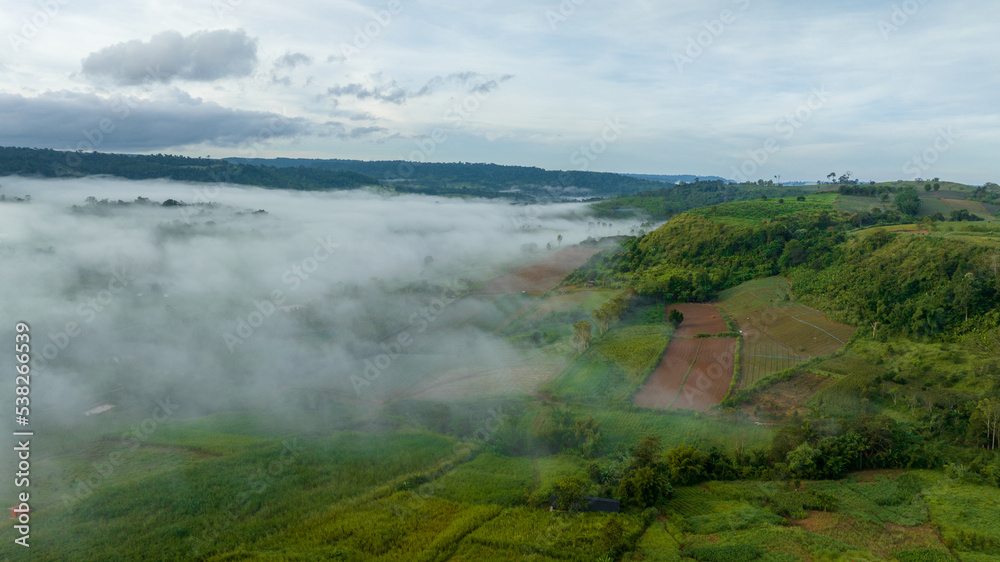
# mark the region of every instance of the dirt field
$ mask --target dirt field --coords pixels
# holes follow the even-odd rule
[[[727,394],[733,375],[736,339],[732,338],[703,338],[699,339],[675,339],[671,341],[660,364],[643,387],[633,398],[633,403],[640,407],[704,411],[719,403]]]
[[[706,304],[675,304],[666,307],[666,314],[671,309],[679,310],[684,316],[684,320],[675,332],[674,337],[681,338],[693,337],[700,333],[704,333],[714,335],[728,330],[722,315],[714,306]]]
[[[689,372],[696,360],[701,343],[706,340],[686,339],[672,339],[669,344],[660,363],[633,399],[634,404],[641,407],[656,408],[667,408],[677,397]]]
[[[735,338],[713,338],[704,339],[696,361],[679,395],[672,405],[671,409],[686,409],[698,411],[706,411],[712,406],[718,404],[727,394],[733,377],[736,342]]]
[[[743,406],[743,411],[748,414],[777,419],[796,413],[804,414],[808,410],[804,406],[805,402],[816,392],[835,382],[836,378],[805,372],[801,372],[790,379],[776,384],[762,391],[753,398],[751,402]]]
[[[524,292],[537,294],[545,292],[555,287],[571,272],[582,265],[592,256],[597,253],[597,249],[575,246],[547,254],[535,264],[519,269],[492,281],[477,292],[484,293],[517,293]]]

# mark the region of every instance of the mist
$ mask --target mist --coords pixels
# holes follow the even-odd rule
[[[497,309],[497,295],[482,290],[490,280],[592,237],[629,231],[627,224],[599,230],[584,204],[518,206],[503,202],[389,195],[365,191],[299,192],[163,181],[129,181],[107,178],[56,180],[5,178],[0,183],[0,249],[3,332],[12,343],[14,322],[27,321],[33,332],[32,412],[40,423],[74,426],[92,409],[110,404],[114,411],[145,411],[158,400],[172,400],[185,416],[231,409],[282,411],[290,415],[327,400],[355,413],[397,399],[445,400],[532,392],[546,374],[518,373],[525,354],[482,325],[484,319],[508,314]],[[11,202],[30,194],[30,202]],[[163,206],[169,199],[183,205]]]

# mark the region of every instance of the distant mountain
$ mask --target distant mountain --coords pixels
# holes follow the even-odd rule
[[[306,190],[352,189],[371,185],[396,192],[465,197],[503,198],[526,203],[534,202],[602,199],[640,193],[662,188],[663,183],[615,173],[576,171],[552,171],[531,167],[468,163],[426,163],[399,161],[371,161],[328,159],[297,159],[197,158],[161,154],[147,155],[60,151],[45,149],[0,147],[0,175],[17,175],[51,177],[79,177],[95,175],[108,175],[131,179],[166,179],[195,182],[215,182],[283,189]]]
[[[538,200],[557,200],[602,198],[643,192],[663,187],[659,182],[623,174],[585,171],[553,171],[532,167],[477,163],[427,163],[400,161],[370,161],[335,159],[301,159],[279,158],[269,159],[225,158],[234,163],[282,168],[301,167],[337,171],[348,171],[374,177],[398,191],[450,195],[499,196]]]
[[[653,181],[674,184],[681,182],[688,183],[692,183],[696,180],[707,181],[721,181],[727,183],[735,183],[735,181],[716,176],[677,175],[661,175],[639,174],[623,174],[631,177]]]

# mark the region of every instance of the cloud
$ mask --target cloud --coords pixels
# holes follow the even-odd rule
[[[245,76],[251,73],[257,61],[257,40],[249,37],[243,29],[231,30],[200,31],[186,37],[175,31],[166,31],[153,36],[149,42],[134,40],[113,45],[91,54],[82,63],[84,75],[92,79],[107,78],[121,85],[135,85],[153,82],[167,83],[175,79],[198,81],[210,81],[222,78]],[[301,61],[291,54],[293,66]]]
[[[291,77],[287,74],[282,75],[281,71],[291,71],[300,66],[309,66],[312,62],[312,58],[300,52],[293,53],[289,52],[275,60],[271,74],[272,83],[283,85],[287,87],[292,85]]]
[[[327,89],[326,95],[336,97],[354,97],[360,100],[372,100],[400,105],[410,99],[424,97],[446,89],[458,87],[469,93],[489,93],[496,89],[500,83],[505,82],[513,78],[512,74],[505,74],[495,78],[491,78],[480,73],[467,71],[443,76],[435,76],[419,89],[415,91],[409,91],[399,86],[395,80],[379,83],[369,86],[359,83],[351,83],[343,86],[339,85]],[[380,76],[376,75],[373,80],[378,81]]]
[[[34,98],[11,94],[0,94],[0,121],[5,125],[0,131],[0,145],[92,150],[155,150],[202,143],[229,147],[238,146],[248,141],[295,137],[311,133],[317,128],[314,124],[302,118],[287,118],[275,113],[235,110],[178,93],[175,99],[143,100],[132,97],[103,98],[95,95],[62,91],[44,93]]]
[[[405,90],[399,87],[394,80],[388,83],[377,85],[373,87],[367,87],[359,83],[353,83],[342,86],[338,85],[327,89],[327,94],[334,97],[353,96],[360,100],[367,100],[372,99],[378,101],[391,103],[399,105],[405,102],[412,95]]]
[[[300,65],[307,66],[312,63],[312,58],[302,53],[297,52],[295,53],[287,53],[275,61],[274,66],[278,69],[286,68],[289,69],[293,69]]]

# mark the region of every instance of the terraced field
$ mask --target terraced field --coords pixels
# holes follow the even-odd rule
[[[842,348],[855,332],[855,328],[831,321],[820,311],[794,303],[791,298],[791,288],[788,282],[779,277],[748,282],[721,294],[718,305],[739,324],[744,340],[741,356],[741,388],[748,388],[764,377],[785,370],[814,357],[819,357],[831,354]]]

